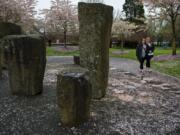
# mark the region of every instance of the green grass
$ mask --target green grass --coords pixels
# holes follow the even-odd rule
[[[121,54],[115,54],[112,52],[121,51],[121,49],[115,48],[111,48],[110,51],[110,57],[125,58],[136,60],[137,59],[136,56],[136,50],[134,49],[124,49],[124,51],[128,51],[130,53],[124,54],[119,55]],[[167,55],[172,53],[172,52],[171,48],[164,49],[162,48],[158,48],[158,46],[155,50],[154,55],[156,56],[163,55]],[[180,54],[180,48],[177,49],[177,54]]]
[[[46,52],[47,56],[70,56],[79,55],[79,51],[63,52],[54,50],[53,48],[47,47]]]
[[[122,58],[126,58],[136,60],[137,58],[136,57],[136,53],[135,49],[124,49],[123,51],[127,52],[126,51],[129,53],[125,54],[114,54],[113,52],[121,51],[121,49],[118,49],[112,48],[108,51],[110,52],[110,57]]]
[[[155,52],[155,56],[162,55],[172,54],[172,49],[170,48],[165,49],[161,48],[156,48]],[[180,54],[180,48],[177,48],[177,54]]]
[[[112,53],[115,52],[119,51],[120,53],[121,49],[119,48],[112,48],[108,51],[110,52],[110,57],[125,58],[136,60],[137,59],[136,57],[136,53],[135,49],[124,49],[125,53],[126,51],[129,53],[125,54],[116,54]],[[79,55],[79,51],[63,52],[57,51],[50,47],[47,47],[47,52],[46,50],[47,56],[68,56]],[[155,56],[162,55],[171,54],[172,50],[170,48],[168,49],[156,48],[155,52]],[[177,50],[177,54],[178,52],[180,55],[180,48],[178,48]]]
[[[152,64],[152,68],[156,70],[169,75],[174,76],[180,79],[180,60],[170,60],[168,61],[153,62]]]

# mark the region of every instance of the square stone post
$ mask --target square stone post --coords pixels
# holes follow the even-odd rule
[[[78,66],[76,67],[71,67],[64,69],[63,68],[57,76],[57,91],[58,103],[60,120],[61,120],[63,126],[74,127],[72,126],[77,126],[82,123],[87,122],[90,117],[90,112],[91,92],[91,84],[89,80],[88,71],[88,70]]]
[[[84,3],[80,2],[78,6],[79,19],[80,27],[79,32],[80,36],[79,36],[80,58],[80,64],[81,66],[89,69],[90,73],[90,78],[92,85],[92,94],[93,98],[99,99],[105,96],[108,83],[109,63],[109,47],[111,35],[111,30],[113,18],[113,7],[98,3]]]

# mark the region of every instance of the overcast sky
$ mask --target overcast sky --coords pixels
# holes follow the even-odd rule
[[[104,0],[104,3],[108,5],[112,5],[113,6],[115,10],[119,10],[122,11],[122,5],[123,5],[125,0]],[[38,0],[39,2],[38,1],[38,5],[37,9],[49,8],[50,6],[50,1],[52,0]],[[78,1],[81,1],[79,0],[71,0],[73,3],[77,5]]]

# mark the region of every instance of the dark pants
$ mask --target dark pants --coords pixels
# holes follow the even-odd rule
[[[144,62],[146,59],[147,58],[142,58],[139,60],[140,64],[140,69],[143,69]]]
[[[140,69],[143,69],[144,62],[146,59],[146,67],[149,68],[150,68],[151,64],[152,63],[150,63],[153,56],[147,56],[144,58],[142,58],[138,61],[140,61]]]
[[[147,56],[146,59],[146,67],[150,68],[151,66],[151,58],[152,60],[153,56]]]

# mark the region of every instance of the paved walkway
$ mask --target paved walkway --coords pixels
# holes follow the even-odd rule
[[[123,58],[112,58],[111,56],[110,61],[110,69],[117,69],[121,71],[128,72],[131,74],[133,74],[137,76],[140,76],[139,71],[139,63],[137,61]],[[47,63],[49,63],[49,65],[53,64],[53,63],[57,66],[56,64],[58,63],[59,64],[73,64],[73,57],[71,56],[51,56],[47,57]],[[162,80],[164,80],[170,83],[180,83],[180,79],[178,79],[174,77],[161,73],[157,71],[152,71],[151,74],[146,74],[145,77],[153,77],[155,76]]]
[[[123,71],[130,72],[134,74],[138,74],[138,69],[139,67],[138,62],[137,62],[133,60],[126,59],[120,58],[110,58],[110,68],[115,68]],[[71,56],[51,56],[47,57],[47,62],[50,63],[68,64],[73,64],[73,57]]]

